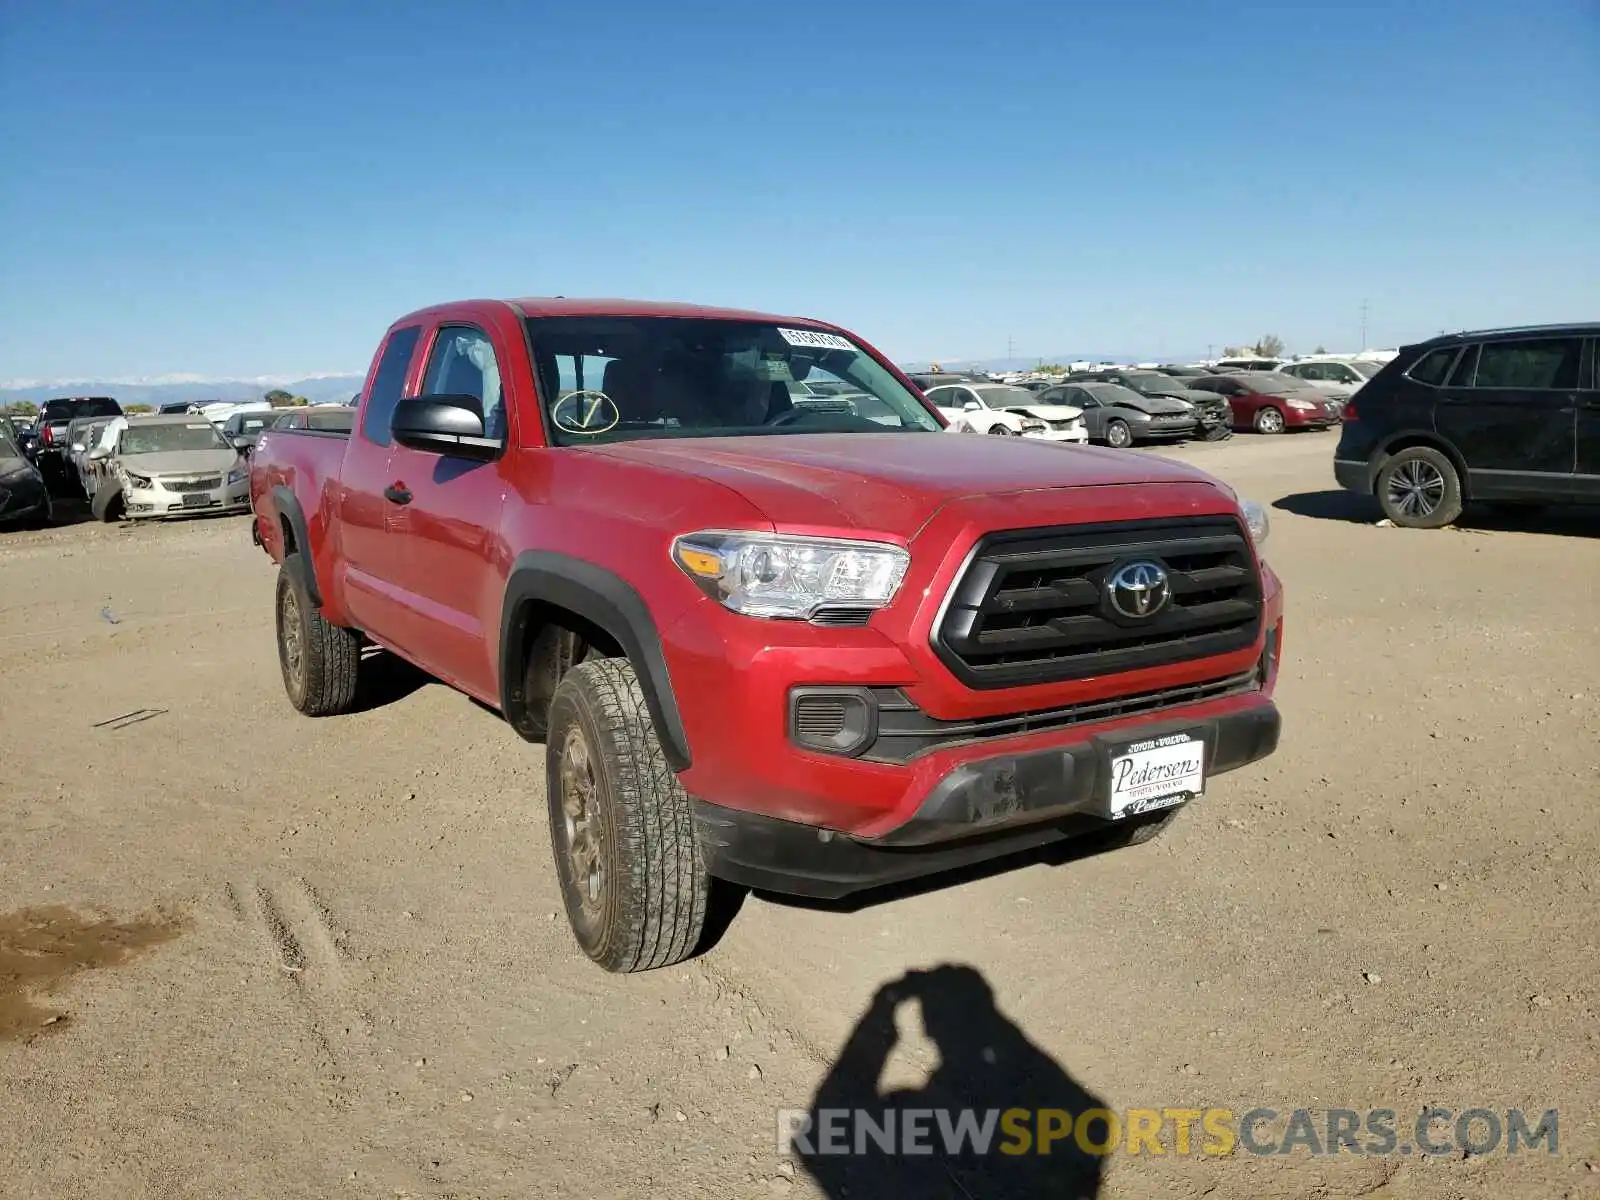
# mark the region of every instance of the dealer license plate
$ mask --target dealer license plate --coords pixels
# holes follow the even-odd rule
[[[209,507],[213,501],[209,493],[192,493],[184,496],[182,503],[184,507]]]
[[[1204,783],[1204,740],[1189,734],[1177,734],[1119,747],[1111,754],[1106,815],[1116,820],[1173,806],[1201,796]]]

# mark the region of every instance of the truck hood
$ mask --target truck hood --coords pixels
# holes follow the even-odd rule
[[[1179,462],[1138,453],[1025,439],[970,436],[944,437],[907,433],[855,433],[640,440],[587,447],[583,452],[716,482],[751,501],[780,529],[797,530],[802,527],[873,530],[910,539],[946,502],[963,497],[1065,488],[1207,483],[1220,487],[1209,475]]]
[[[129,469],[146,476],[222,472],[234,466],[239,459],[237,452],[228,448],[172,451],[118,456],[118,461]]]

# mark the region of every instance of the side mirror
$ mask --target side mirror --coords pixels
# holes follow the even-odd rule
[[[97,446],[90,450],[88,457],[92,460],[101,460],[110,457],[110,450]]]
[[[395,441],[409,448],[451,457],[483,461],[494,459],[500,451],[500,441],[486,437],[480,403],[475,397],[460,395],[434,395],[402,398],[397,404],[391,418],[391,432]]]
[[[963,405],[963,411],[972,412],[981,411],[983,407],[980,403],[974,400],[968,400]]]

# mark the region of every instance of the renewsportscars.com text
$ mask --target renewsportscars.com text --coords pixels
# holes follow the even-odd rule
[[[1129,1154],[1220,1157],[1240,1151],[1257,1155],[1353,1155],[1360,1156],[1558,1153],[1558,1110],[1549,1109],[1532,1118],[1519,1109],[1429,1107],[1405,1116],[1395,1109],[1297,1108],[1285,1111],[1261,1107],[1246,1110],[1186,1108],[1089,1109],[1077,1114],[1061,1109],[957,1109],[941,1108],[778,1110],[776,1132],[781,1155],[1048,1155],[1056,1151],[1094,1155]]]

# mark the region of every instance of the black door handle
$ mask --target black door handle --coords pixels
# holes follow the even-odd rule
[[[412,499],[412,494],[402,483],[395,483],[384,489],[383,495],[386,499],[396,504],[408,504]]]

